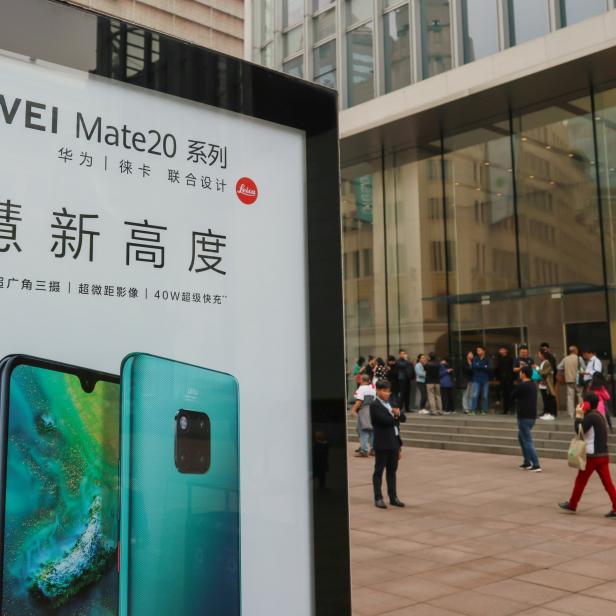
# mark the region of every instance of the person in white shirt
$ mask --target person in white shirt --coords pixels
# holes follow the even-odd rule
[[[351,410],[352,415],[357,417],[357,429],[359,437],[359,447],[356,453],[356,457],[368,457],[373,451],[373,430],[370,415],[370,405],[376,396],[376,392],[375,388],[371,383],[370,375],[362,374],[360,387],[356,391],[354,395],[355,402]]]
[[[595,372],[602,372],[602,365],[601,361],[597,358],[593,350],[589,349],[583,352],[583,356],[586,363],[586,366],[582,373],[585,387],[589,385]]]

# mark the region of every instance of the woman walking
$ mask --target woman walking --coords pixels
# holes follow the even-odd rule
[[[575,429],[577,434],[581,425],[586,443],[587,462],[585,470],[578,472],[570,500],[559,504],[560,509],[575,512],[591,475],[596,471],[600,478],[603,485],[611,500],[611,510],[604,516],[610,518],[616,518],[616,489],[612,481],[609,469],[608,432],[606,420],[598,411],[599,398],[593,393],[584,394],[582,403],[576,409]]]
[[[464,359],[462,367],[462,376],[464,381],[466,381],[466,387],[463,394],[462,403],[464,413],[467,414],[471,411],[472,397],[472,364],[474,356],[474,352],[469,351]]]

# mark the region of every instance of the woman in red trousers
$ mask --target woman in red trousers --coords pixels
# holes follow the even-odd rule
[[[611,500],[612,507],[605,517],[616,518],[616,489],[611,478],[609,468],[608,437],[608,429],[605,417],[597,409],[600,400],[595,393],[589,393],[584,396],[583,401],[576,409],[575,429],[577,433],[581,424],[586,443],[587,455],[586,469],[578,471],[572,494],[569,500],[558,505],[565,510],[575,512],[590,476],[596,471],[600,478],[603,485]]]

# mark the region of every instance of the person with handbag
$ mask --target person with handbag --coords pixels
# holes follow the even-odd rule
[[[542,471],[533,441],[532,434],[532,429],[535,424],[537,412],[537,389],[532,379],[532,368],[528,365],[521,368],[519,374],[520,382],[514,389],[511,395],[511,402],[517,401],[518,439],[522,450],[523,458],[523,462],[520,466],[521,469],[533,472],[540,472]]]
[[[560,508],[567,511],[575,512],[589,479],[594,472],[598,474],[605,489],[611,500],[611,510],[604,516],[610,518],[616,518],[616,488],[613,483],[609,470],[608,431],[606,419],[598,412],[599,397],[592,393],[584,394],[582,403],[576,408],[575,429],[576,433],[582,432],[586,446],[586,464],[581,464],[577,475],[572,493],[568,501],[559,503]]]

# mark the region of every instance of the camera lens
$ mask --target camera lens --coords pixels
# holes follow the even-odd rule
[[[181,430],[185,430],[188,428],[189,422],[188,418],[184,415],[182,415],[179,420],[179,425]]]

